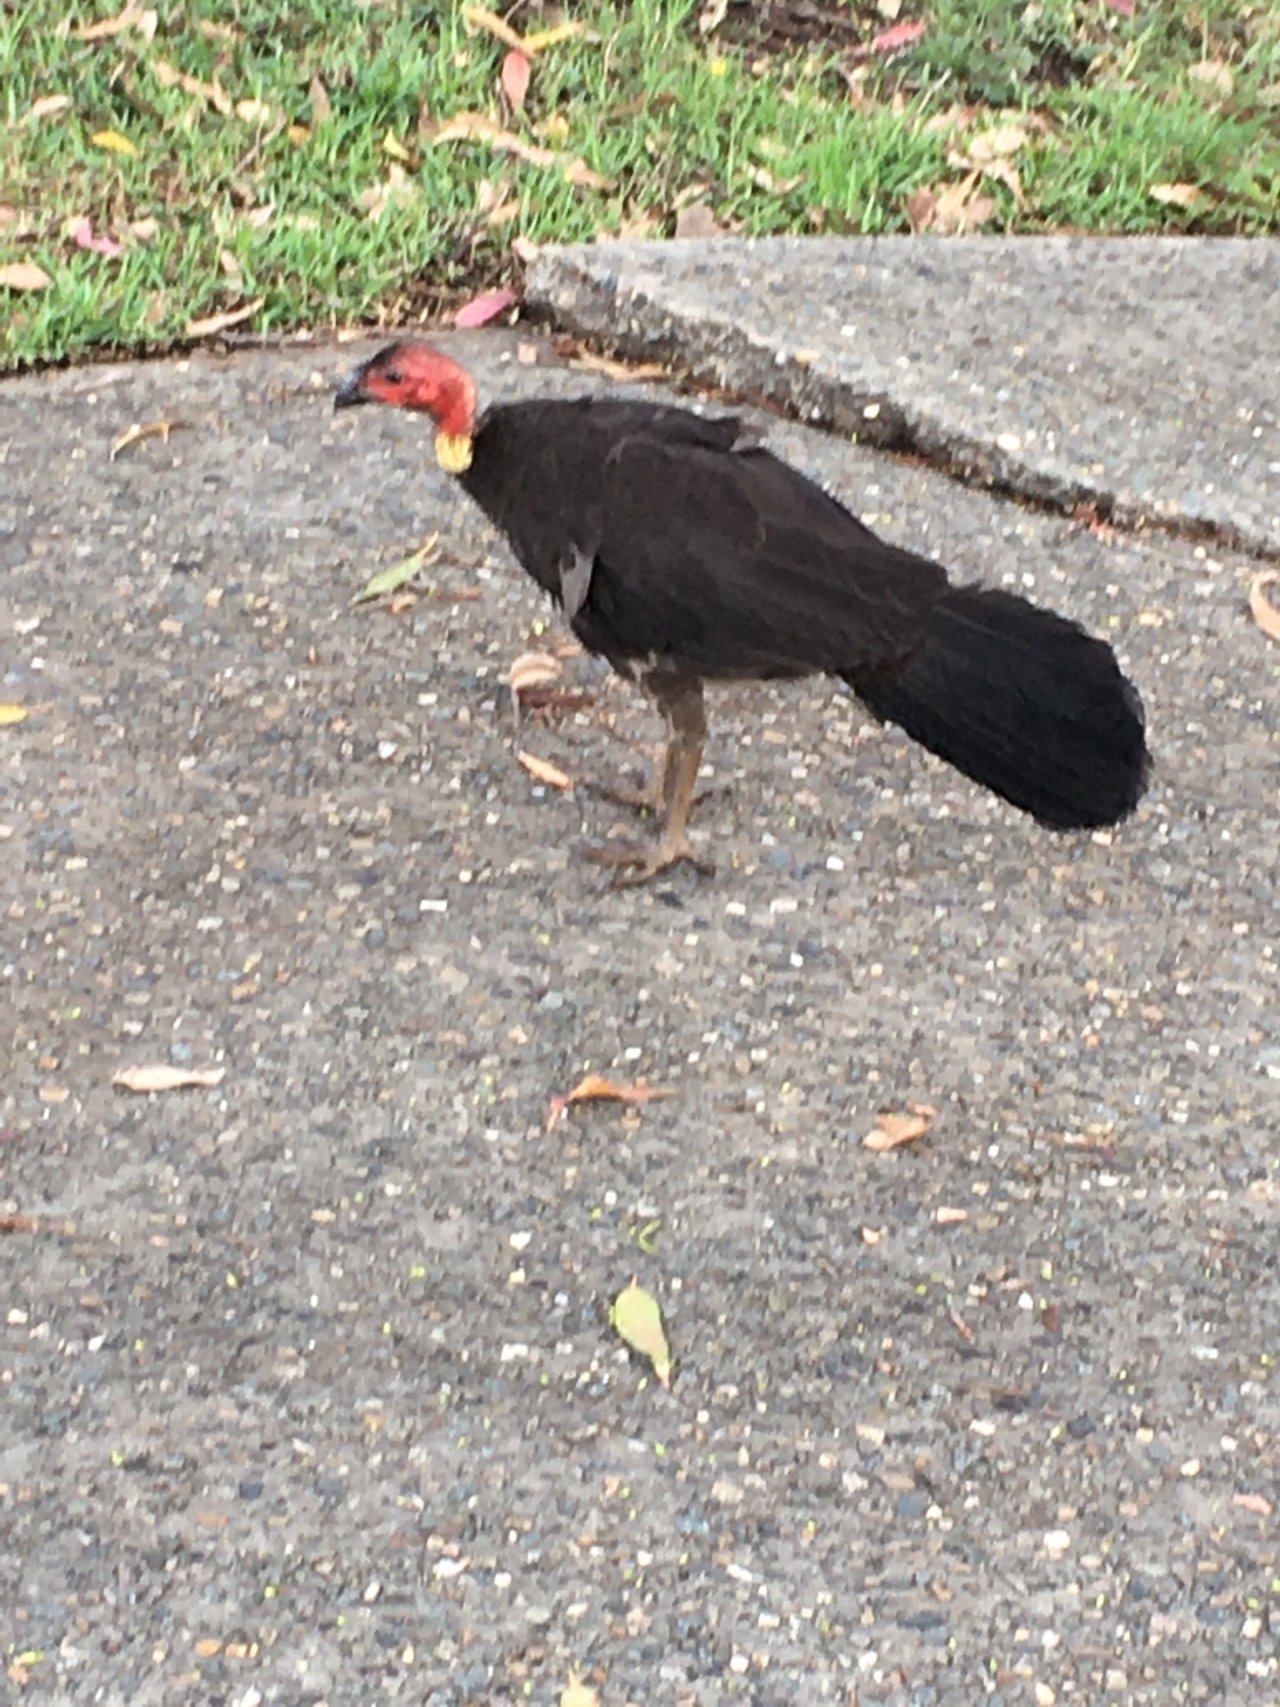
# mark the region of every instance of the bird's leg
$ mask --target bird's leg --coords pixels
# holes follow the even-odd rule
[[[674,758],[674,743],[669,730],[660,765],[656,763],[650,771],[647,782],[637,789],[624,783],[597,784],[596,789],[603,797],[621,805],[658,816],[664,812],[671,783]]]
[[[652,673],[645,679],[645,688],[652,694],[668,723],[668,740],[662,773],[662,827],[655,841],[645,844],[613,844],[596,851],[593,857],[622,868],[615,879],[615,888],[640,884],[678,863],[689,863],[707,876],[714,872],[713,864],[695,851],[689,840],[687,828],[706,732],[706,721],[701,682],[696,679]]]

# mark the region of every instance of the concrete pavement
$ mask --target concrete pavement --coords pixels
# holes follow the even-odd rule
[[[3,1289],[0,1599],[13,1698],[56,1703],[556,1703],[576,1671],[609,1703],[1275,1703],[1280,1405],[1277,1400],[1276,655],[1247,617],[1248,559],[1213,543],[1087,530],[790,423],[772,438],[876,526],[974,578],[1006,580],[1111,634],[1147,700],[1159,775],[1138,816],[1112,835],[1058,839],[1034,828],[818,683],[715,694],[703,829],[721,874],[613,895],[576,851],[618,816],[584,786],[568,796],[537,786],[516,762],[503,673],[549,615],[475,514],[434,468],[419,424],[380,410],[333,417],[328,393],[360,349],[294,350],[67,372],[7,384],[0,402],[0,698],[30,712],[0,734],[1,1278]],[[584,780],[631,758],[654,728],[635,697],[579,658],[566,677],[594,700],[519,742]],[[664,1395],[610,1334],[606,1304],[634,1273],[661,1299],[679,1370]],[[485,333],[457,341],[491,397],[602,383]],[[547,1131],[547,1103],[588,1068],[673,1089],[635,1116],[592,1105]],[[442,543],[414,604],[350,608],[367,576],[439,529]],[[878,1110],[915,1099],[938,1109],[929,1137],[887,1157],[860,1145]],[[217,1087],[131,1097],[110,1080],[140,1061],[225,1069]],[[110,460],[118,432],[163,417],[181,425]]]

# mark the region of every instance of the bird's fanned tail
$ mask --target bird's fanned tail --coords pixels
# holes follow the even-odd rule
[[[1066,830],[1110,825],[1131,813],[1145,789],[1150,763],[1140,694],[1122,674],[1110,647],[1072,622],[1001,590],[966,587],[950,589],[936,606],[926,636],[906,667],[880,676],[850,673],[844,679],[878,717],[896,724],[937,755],[1049,827]]]

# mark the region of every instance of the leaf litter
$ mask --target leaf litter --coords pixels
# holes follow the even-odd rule
[[[929,1105],[909,1103],[905,1112],[883,1112],[878,1118],[876,1126],[863,1137],[863,1146],[875,1153],[887,1153],[914,1142],[930,1132],[937,1110]]]
[[[139,1093],[164,1092],[187,1088],[212,1088],[218,1086],[225,1076],[226,1069],[222,1067],[206,1069],[185,1069],[162,1063],[125,1067],[113,1077],[112,1084],[117,1087]]]
[[[648,1359],[661,1386],[670,1388],[673,1367],[670,1347],[665,1333],[660,1306],[656,1298],[633,1279],[618,1295],[610,1307],[610,1321],[615,1331],[628,1347]]]
[[[437,530],[419,548],[394,564],[374,574],[359,593],[351,599],[352,606],[366,603],[399,589],[414,578],[425,567],[441,536]]]
[[[1280,642],[1280,607],[1273,603],[1267,592],[1268,587],[1280,587],[1280,572],[1273,570],[1262,570],[1253,575],[1249,591],[1249,606],[1254,622],[1269,639]]]
[[[582,1102],[604,1100],[634,1105],[643,1105],[653,1101],[668,1100],[675,1096],[674,1089],[635,1083],[620,1083],[597,1074],[587,1074],[570,1092],[557,1094],[551,1098],[545,1128],[549,1133],[566,1115],[569,1107]]]

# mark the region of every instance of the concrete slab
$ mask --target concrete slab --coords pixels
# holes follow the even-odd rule
[[[1184,542],[1094,534],[787,424],[774,440],[886,532],[976,575],[1024,587],[1113,635],[1147,698],[1160,772],[1151,800],[1115,836],[1052,838],[863,718],[824,683],[716,694],[709,757],[721,794],[701,814],[723,865],[716,881],[612,895],[575,849],[617,819],[598,797],[542,790],[516,763],[503,674],[549,613],[431,460],[420,422],[378,411],[332,416],[329,389],[357,352],[294,352],[70,372],[8,385],[0,402],[0,698],[30,711],[0,734],[1,1601],[14,1696],[57,1704],[554,1704],[576,1668],[609,1704],[1013,1706],[1034,1698],[1247,1707],[1275,1693],[1277,1398],[1276,658],[1243,609],[1247,562]],[[579,659],[569,675],[595,702],[519,740],[580,778],[611,772],[655,733],[637,699]],[[679,1371],[668,1396],[617,1345],[605,1305],[634,1274],[662,1298]],[[633,1117],[597,1104],[546,1130],[547,1103],[589,1067],[676,1091]],[[598,380],[512,362],[510,339],[465,342],[487,395],[579,390]],[[443,547],[414,605],[351,609],[367,576],[439,528]],[[915,1098],[939,1110],[929,1138],[889,1157],[860,1146],[877,1110]],[[124,1064],[223,1066],[218,1087],[137,1098],[110,1085]],[[119,431],[161,418],[182,426],[110,460]]]
[[[973,468],[981,477],[1065,507],[1090,501],[1130,522],[1158,516],[1270,554],[1280,551],[1280,414],[1272,352],[1280,348],[1280,242],[1220,240],[922,238],[717,240],[593,245],[543,250],[526,283],[529,304],[571,330],[603,338],[636,357],[659,355],[869,442],[906,446]]]

